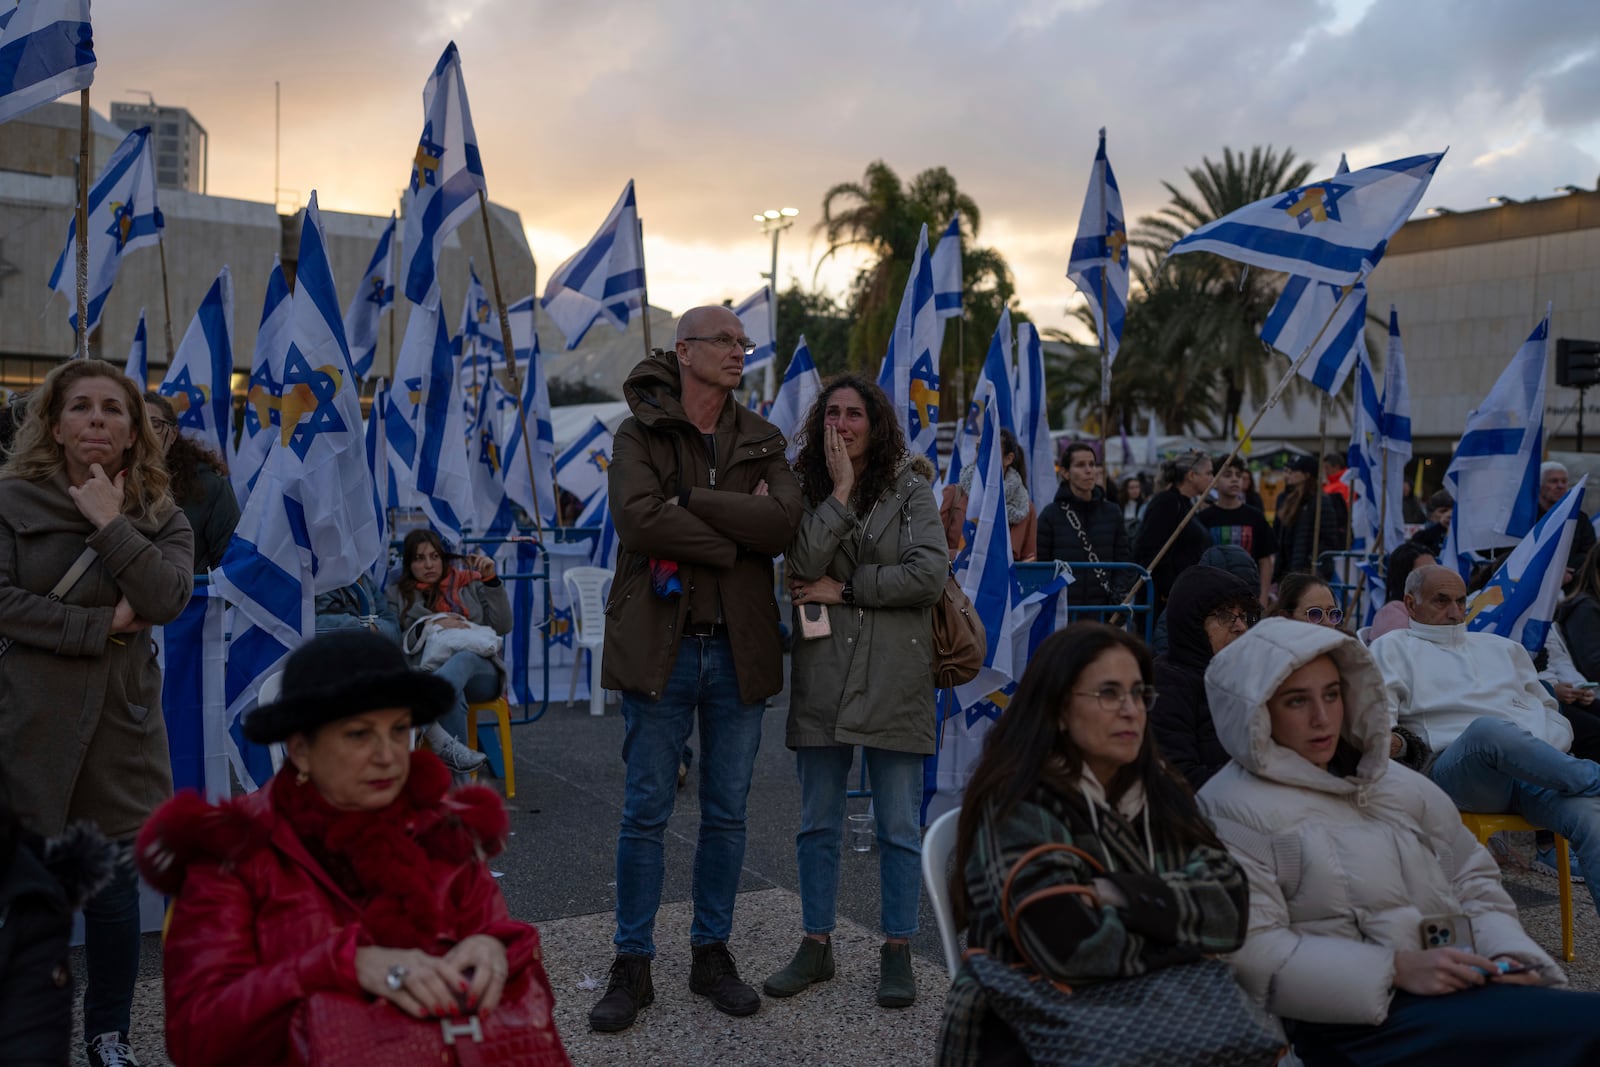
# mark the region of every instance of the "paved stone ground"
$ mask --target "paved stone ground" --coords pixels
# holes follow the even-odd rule
[[[942,951],[925,901],[921,932],[914,941],[920,996],[916,1006],[901,1012],[880,1010],[873,999],[877,968],[877,853],[845,853],[841,877],[836,979],[788,1001],[766,1000],[759,1014],[745,1019],[726,1018],[687,991],[690,875],[698,808],[692,780],[669,826],[664,904],[657,925],[656,1001],[624,1035],[591,1035],[584,1020],[611,963],[614,842],[622,795],[621,722],[615,703],[598,719],[584,707],[554,704],[541,721],[515,729],[519,793],[509,801],[515,837],[496,865],[512,914],[539,924],[557,1000],[557,1025],[578,1065],[758,1064],[803,1062],[809,1065],[930,1062],[935,1047],[944,983]],[[768,713],[750,799],[750,833],[732,946],[745,978],[755,984],[786,963],[801,934],[793,839],[798,824],[799,794],[792,755],[783,745],[784,710],[776,704]],[[135,1007],[135,1048],[145,1065],[164,1064],[159,947],[153,935],[147,939]],[[1555,881],[1511,866],[1505,879],[1531,934],[1556,955],[1560,944]],[[1575,886],[1577,962],[1566,965],[1574,988],[1600,991],[1600,922],[1587,891]],[[1513,864],[1531,855],[1531,835],[1512,835]],[[865,810],[865,801],[852,801],[851,810]]]

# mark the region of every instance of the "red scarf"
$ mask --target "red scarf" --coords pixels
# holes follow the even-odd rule
[[[418,584],[417,589],[429,611],[459,614],[465,617],[468,613],[459,591],[480,577],[477,572],[447,566],[437,585],[429,586]]]
[[[332,807],[311,783],[301,784],[289,763],[271,782],[273,808],[287,821],[313,857],[361,909],[361,924],[374,945],[433,950],[441,940],[458,941],[454,927],[459,915],[441,913],[438,887],[450,883],[464,864],[477,862],[480,843],[486,856],[502,850],[510,824],[497,795],[482,787],[467,787],[446,798],[451,779],[448,771],[432,753],[413,752],[407,782],[394,802],[379,811],[345,811]]]

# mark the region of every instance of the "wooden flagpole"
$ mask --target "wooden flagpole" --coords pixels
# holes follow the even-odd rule
[[[163,295],[166,356],[169,368],[175,357],[174,336],[170,303],[168,273],[164,245],[164,239],[158,232],[158,247]]]
[[[1327,393],[1322,393],[1319,400],[1319,441],[1314,489],[1311,499],[1315,504],[1313,527],[1312,557],[1311,562],[1313,573],[1317,571],[1321,548],[1322,516],[1323,518],[1322,495],[1326,477],[1324,459],[1327,448]]]
[[[76,308],[77,314],[76,353],[79,358],[89,358],[88,321],[88,192],[92,176],[91,141],[90,137],[91,119],[89,90],[86,86],[80,93],[80,150],[78,160],[78,195],[76,209]]]
[[[641,289],[642,319],[642,329],[645,353],[645,358],[649,359],[654,353],[651,337],[650,312],[650,306],[648,298],[647,276],[644,270],[643,229],[642,218],[636,218],[636,228],[641,268],[642,285]]]

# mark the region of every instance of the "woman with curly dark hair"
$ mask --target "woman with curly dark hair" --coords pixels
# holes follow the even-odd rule
[[[924,757],[935,752],[934,690],[931,681],[931,609],[942,592],[949,561],[931,487],[911,470],[901,429],[884,391],[864,378],[845,376],[830,380],[804,422],[796,465],[805,499],[805,514],[787,554],[788,579],[796,617],[786,744],[795,751],[803,802],[797,852],[804,936],[792,961],[764,983],[767,996],[789,997],[835,973],[830,935],[835,921],[846,783],[857,744],[871,779],[879,849],[882,945],[877,1002],[884,1007],[908,1007],[916,998],[908,939],[917,932],[920,885],[920,811]]]
[[[145,393],[150,423],[163,447],[173,497],[188,519],[195,538],[194,568],[198,573],[219,565],[240,517],[240,507],[229,479],[226,461],[215,452],[181,433],[174,408],[168,398],[154,391]]]

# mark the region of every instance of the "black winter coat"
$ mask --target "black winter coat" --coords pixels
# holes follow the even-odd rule
[[[1131,582],[1128,571],[1105,570],[1106,583],[1100,581],[1092,565],[1088,565],[1088,554],[1064,509],[1071,508],[1099,561],[1109,563],[1127,563],[1131,556],[1125,521],[1120,507],[1106,499],[1103,489],[1095,486],[1090,501],[1081,500],[1063,481],[1054,500],[1039,512],[1037,526],[1037,561],[1066,561],[1072,565],[1075,581],[1070,597],[1072,602],[1083,604],[1110,604],[1119,602]]]
[[[1338,501],[1330,494],[1317,492],[1322,510],[1322,523],[1319,546],[1313,547],[1315,531],[1316,511],[1310,506],[1302,505],[1292,522],[1286,523],[1280,518],[1275,523],[1275,531],[1279,544],[1279,554],[1275,574],[1280,577],[1289,573],[1312,573],[1316,567],[1319,556],[1324,552],[1341,551],[1345,546],[1345,517]]]
[[[1580,594],[1567,600],[1558,607],[1556,617],[1574,665],[1587,681],[1600,680],[1600,603],[1588,594]]]
[[[1165,604],[1179,575],[1199,562],[1200,557],[1213,543],[1209,530],[1191,515],[1192,501],[1172,486],[1152,496],[1133,550],[1133,560],[1147,567],[1180,523],[1185,523],[1183,530],[1159,565],[1152,572],[1158,607]]]
[[[1203,677],[1213,655],[1205,629],[1205,617],[1225,605],[1241,611],[1257,604],[1257,590],[1244,580],[1218,568],[1196,566],[1182,573],[1174,584],[1167,606],[1168,652],[1154,663],[1154,683],[1159,695],[1149,714],[1150,725],[1162,754],[1182,773],[1196,791],[1231,758],[1219,741],[1209,708]]]

